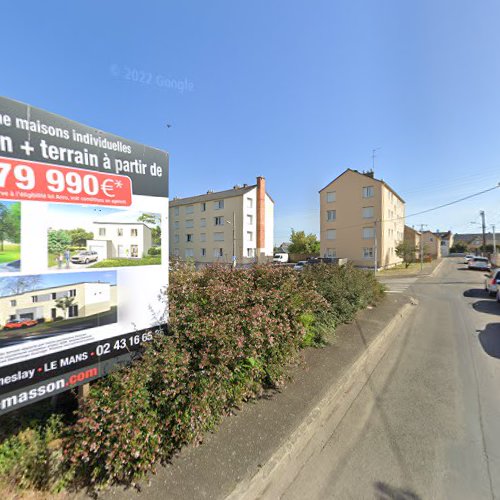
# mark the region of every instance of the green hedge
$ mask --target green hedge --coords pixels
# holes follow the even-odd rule
[[[46,431],[38,429],[37,453],[48,461],[50,471],[45,467],[42,481],[35,477],[27,481],[19,470],[10,466],[0,468],[0,476],[21,485],[53,490],[70,481],[73,487],[99,488],[112,483],[132,484],[154,468],[157,463],[166,461],[183,445],[201,440],[205,432],[216,427],[223,415],[242,402],[260,395],[266,387],[279,387],[284,381],[287,367],[304,345],[319,344],[338,323],[351,320],[357,310],[379,299],[383,290],[370,274],[350,267],[312,266],[299,273],[288,267],[261,266],[245,270],[237,270],[216,266],[197,271],[193,267],[180,265],[172,275],[168,292],[169,310],[169,334],[156,337],[146,348],[142,357],[131,366],[120,370],[93,384],[86,404],[79,410],[73,423],[57,436],[51,429],[50,437],[62,437],[64,450],[58,463],[50,462],[55,453],[46,451],[49,445]],[[0,455],[11,446],[9,439],[0,444]],[[30,455],[25,446],[21,455]]]

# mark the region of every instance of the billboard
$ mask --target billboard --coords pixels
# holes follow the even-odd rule
[[[129,362],[142,343],[151,339],[152,331],[166,323],[166,303],[162,298],[168,284],[168,155],[164,152],[84,125],[16,101],[0,97],[0,415],[103,376],[117,364]]]

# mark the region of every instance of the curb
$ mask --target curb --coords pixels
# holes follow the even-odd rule
[[[444,263],[444,259],[441,259],[441,261],[434,269],[429,275],[431,277],[433,277],[437,271],[442,265]]]
[[[226,500],[251,500],[261,498],[279,498],[280,494],[299,472],[303,464],[313,453],[318,444],[315,440],[316,429],[326,426],[335,429],[339,424],[353,402],[361,391],[385,353],[389,342],[393,335],[410,314],[416,302],[412,298],[410,303],[404,304],[396,314],[373,341],[336,383],[329,389],[323,398],[282,445],[275,452],[261,468],[249,477],[243,479],[226,498]]]

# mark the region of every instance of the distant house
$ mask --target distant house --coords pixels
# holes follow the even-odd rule
[[[417,230],[411,227],[405,225],[404,230],[404,241],[410,243],[415,249],[415,259],[419,259],[420,257],[421,233]]]
[[[147,255],[149,249],[153,246],[152,241],[152,229],[145,223],[137,221],[130,221],[118,214],[114,216],[110,216],[93,222],[93,227],[94,239],[86,242],[87,249],[91,251],[97,251],[99,260],[115,258],[140,258]]]
[[[470,251],[474,252],[479,250],[479,249],[483,244],[483,237],[482,233],[467,233],[463,234],[454,234],[454,244],[460,242],[466,245]],[[486,233],[485,236],[486,241],[486,245],[493,245],[493,233]],[[499,239],[497,236],[497,244],[499,243]]]
[[[450,251],[450,249],[453,245],[454,241],[454,237],[452,232],[451,231],[443,232],[436,231],[435,234],[440,237],[441,241],[441,253],[442,257],[445,257],[449,255]]]
[[[441,258],[441,238],[436,234],[430,231],[423,231],[422,234],[422,244],[424,256],[429,256],[433,258]]]

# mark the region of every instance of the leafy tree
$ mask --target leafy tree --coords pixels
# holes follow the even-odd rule
[[[4,242],[7,240],[18,244],[20,240],[20,205],[18,202],[8,206],[0,202],[0,251],[4,251]]]
[[[75,298],[73,297],[66,296],[58,299],[55,301],[56,307],[62,310],[63,310],[64,316],[67,320],[69,316],[67,316],[69,309],[74,303]]]
[[[450,250],[451,253],[466,253],[468,250],[468,246],[465,242],[459,241],[457,241]]]
[[[403,241],[398,244],[395,250],[397,256],[403,259],[404,265],[405,263],[405,268],[408,268],[410,264],[415,261],[416,251],[416,247],[408,241]]]
[[[91,232],[89,232],[82,228],[78,228],[67,231],[71,239],[71,246],[78,246],[82,247],[86,246],[86,241],[94,239],[94,234]]]
[[[68,230],[49,230],[48,235],[48,248],[49,252],[55,254],[63,252],[67,247],[71,246],[72,240]]]
[[[143,213],[138,217],[138,221],[146,224],[152,227],[152,240],[155,245],[161,245],[161,218],[159,214],[151,213]]]
[[[304,231],[295,231],[293,228],[292,230],[290,239],[291,243],[289,247],[289,253],[297,253],[314,254],[319,253],[320,249],[320,243],[315,235],[311,233],[311,234],[306,235]]]

